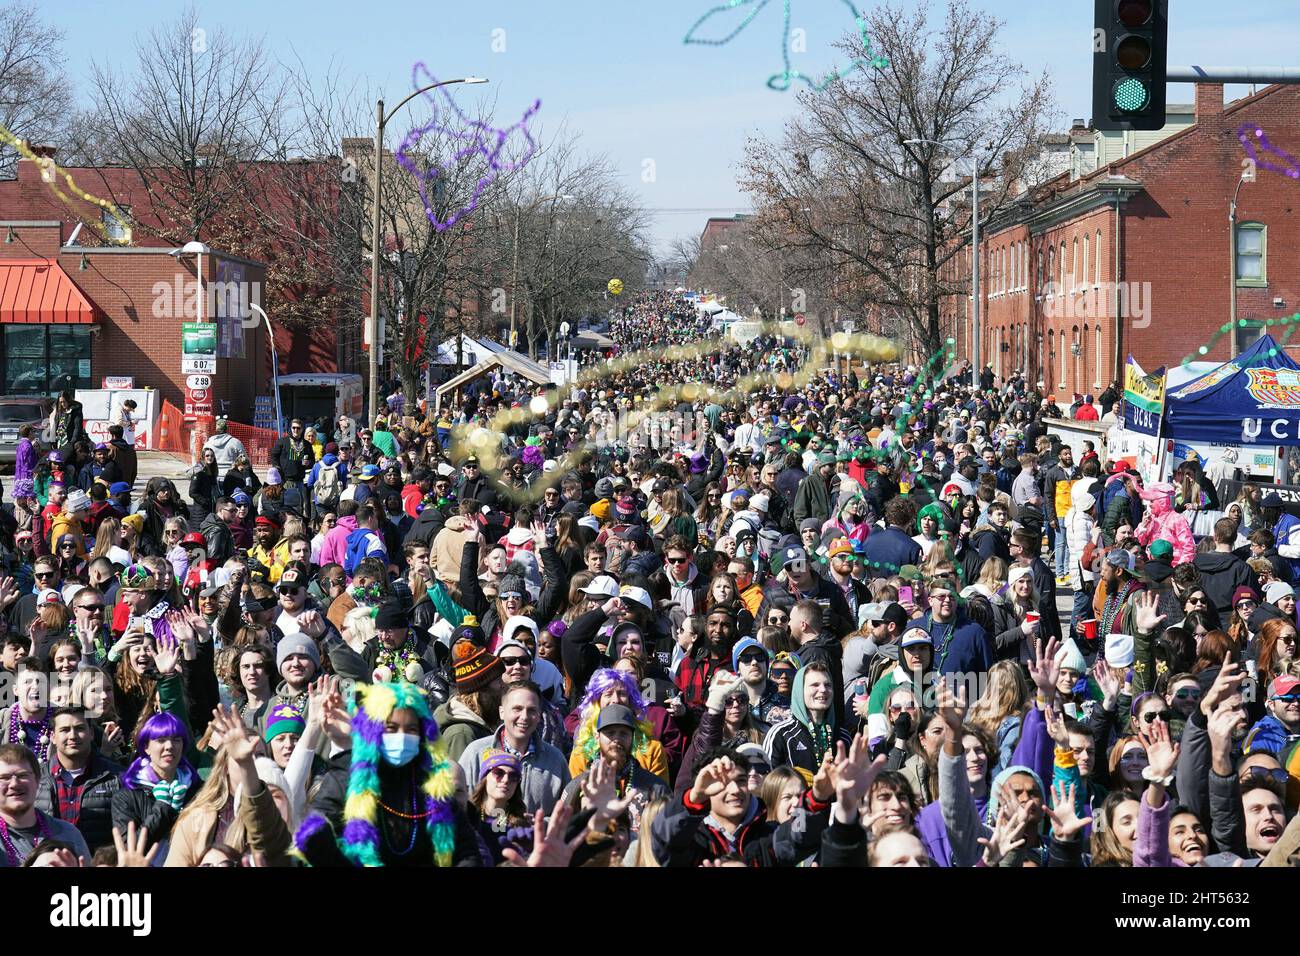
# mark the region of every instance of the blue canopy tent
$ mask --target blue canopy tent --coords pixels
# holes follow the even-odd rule
[[[1272,337],[1264,335],[1240,355],[1169,393],[1165,402],[1165,438],[1206,443],[1300,446],[1300,367]]]

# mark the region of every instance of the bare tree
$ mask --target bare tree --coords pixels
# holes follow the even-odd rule
[[[1012,201],[1052,112],[1047,76],[1026,82],[1025,71],[996,50],[1001,22],[959,0],[948,0],[943,25],[930,28],[930,4],[880,6],[869,16],[867,28],[877,51],[889,59],[888,67],[859,70],[817,92],[800,94],[801,111],[789,122],[779,143],[751,139],[742,168],[742,184],[760,206],[764,240],[775,253],[801,258],[802,267],[842,304],[904,323],[924,353],[939,351],[942,335],[939,306],[942,296],[967,292],[967,284],[948,263],[962,252],[961,236],[970,228],[969,209],[958,200],[969,180],[953,171],[954,162],[980,147],[981,219],[997,215]],[[913,139],[948,141],[952,146],[902,145]],[[840,44],[846,54],[861,44],[855,34]]]
[[[55,139],[65,126],[72,99],[62,52],[62,32],[41,23],[35,5],[28,3],[13,3],[0,9],[0,123],[13,134],[34,143]],[[17,152],[8,144],[0,144],[0,178],[13,178],[18,157]]]

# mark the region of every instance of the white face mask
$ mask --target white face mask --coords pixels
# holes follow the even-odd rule
[[[421,739],[416,734],[396,733],[383,733],[381,741],[381,751],[384,761],[394,766],[405,766],[417,755]]]

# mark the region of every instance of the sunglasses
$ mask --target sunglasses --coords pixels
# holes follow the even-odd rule
[[[917,709],[916,705],[914,703],[909,705],[890,705],[888,710],[892,713],[898,713],[902,711],[906,711],[910,713],[915,713]]]
[[[1170,711],[1163,711],[1159,712],[1149,711],[1141,715],[1142,722],[1148,725],[1152,724],[1158,719],[1168,723],[1174,719],[1177,715]]]
[[[747,653],[742,655],[738,658],[738,662],[742,664],[751,664],[766,663],[768,659],[766,653]]]
[[[1202,695],[1200,688],[1184,688],[1175,692],[1174,697],[1179,700],[1199,700]]]
[[[668,558],[667,561],[670,564],[675,565],[679,565],[688,563],[690,559],[688,558]]]
[[[1288,694],[1275,696],[1269,698],[1270,701],[1280,701],[1286,703],[1291,703],[1300,702],[1300,693],[1293,692]]]
[[[279,594],[286,595],[292,595],[304,589],[302,586],[282,586],[277,589]]]
[[[724,699],[724,704],[728,706],[743,706],[747,705],[748,699],[746,695],[734,695]]]
[[[494,778],[499,780],[510,779],[518,779],[520,775],[516,772],[507,768],[501,767],[492,769],[491,774]]]
[[[751,764],[749,768],[747,776],[750,778],[760,778],[764,777],[771,772],[771,768],[766,765],[757,765]]]
[[[525,666],[531,664],[531,658],[527,656],[515,655],[516,656],[504,657],[499,658],[504,667],[521,666]]]
[[[1277,768],[1270,768],[1258,766],[1252,766],[1241,771],[1238,779],[1242,782],[1249,780],[1261,780],[1285,786],[1289,780],[1288,770]]]
[[[1254,600],[1243,600],[1237,603],[1236,607],[1240,609],[1252,609],[1258,606]],[[1204,605],[1208,603],[1204,598],[1193,598],[1188,601],[1203,604]]]
[[[773,667],[771,673],[774,679],[788,679],[793,677],[796,672],[795,669],[784,666]]]
[[[33,576],[37,579],[51,578],[56,576],[56,572],[52,571],[36,571]]]
[[[89,613],[103,613],[105,609],[105,605],[101,604],[97,604],[93,605],[82,605],[76,606],[76,609],[85,611]]]

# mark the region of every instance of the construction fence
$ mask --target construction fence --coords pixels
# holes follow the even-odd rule
[[[187,421],[179,409],[165,399],[156,422],[155,449],[187,457],[197,463],[202,446],[215,431],[215,416],[199,416],[195,421]],[[271,450],[278,437],[274,430],[227,421],[227,431],[242,443],[250,462],[255,468],[262,469],[268,465]]]

